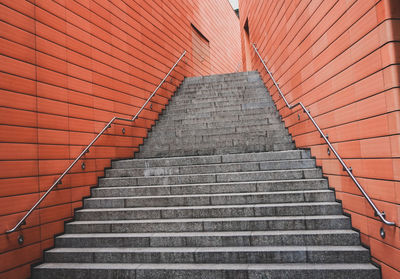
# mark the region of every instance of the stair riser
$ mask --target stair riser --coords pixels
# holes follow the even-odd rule
[[[184,84],[190,84],[205,83],[221,81],[230,81],[239,80],[237,81],[243,80],[252,81],[256,78],[259,79],[259,73],[256,71],[251,71],[247,72],[242,72],[223,74],[206,76],[190,77],[185,79],[183,83]]]
[[[256,86],[262,85],[261,80],[258,74],[256,75],[239,77],[237,78],[228,77],[225,79],[218,77],[217,78],[219,79],[210,79],[209,77],[205,77],[202,79],[197,80],[199,81],[190,81],[191,77],[190,79],[186,79],[182,84],[180,88],[185,89],[185,91],[191,88],[195,88],[199,87],[200,88],[208,86],[223,85],[227,86],[232,85],[236,85],[236,87],[244,85],[254,84],[258,85]]]
[[[242,92],[242,94],[255,93],[269,93],[265,87],[262,83],[255,83],[251,84],[240,82],[233,82],[228,85],[224,84],[224,82],[215,82],[217,83],[212,83],[197,85],[190,86],[184,85],[180,88],[179,87],[178,93],[184,92],[185,96],[193,95],[201,93],[207,93],[207,96],[212,96],[218,93],[222,93],[225,95],[231,92]]]
[[[163,115],[159,120],[184,120],[205,118],[209,119],[205,122],[210,122],[223,121],[227,119],[231,119],[237,115],[239,121],[241,116],[249,116],[251,115],[259,117],[262,116],[267,117],[276,116],[276,108],[272,107],[266,107],[268,108],[257,109],[242,111],[235,111],[235,114],[231,111],[226,111],[204,112],[200,112],[195,114],[191,114],[183,113],[179,114]]]
[[[181,90],[178,91],[174,98],[170,100],[170,104],[175,107],[177,103],[177,105],[184,104],[182,105],[190,104],[204,104],[216,102],[227,102],[233,104],[241,104],[247,102],[257,101],[270,102],[271,106],[275,106],[268,91],[264,88],[256,87],[258,88],[219,88],[212,92],[208,89],[192,89],[187,91]]]
[[[270,142],[264,143],[264,140],[260,141],[263,143],[252,143],[250,139],[247,143],[245,140],[237,142],[236,140],[231,141],[219,142],[197,143],[187,144],[179,143],[186,146],[179,148],[177,144],[161,145],[155,144],[150,148],[140,147],[141,153],[138,154],[139,158],[151,158],[155,157],[178,156],[214,155],[225,154],[233,154],[242,153],[243,151],[250,152],[264,152],[271,151],[290,150],[294,148],[294,144],[291,142],[278,143]]]
[[[282,279],[292,278],[301,279],[319,278],[330,279],[346,279],[351,278],[374,279],[380,278],[380,273],[378,269],[374,270],[367,269],[341,270],[330,269],[326,270],[307,268],[297,269],[291,269],[277,268],[272,270],[264,271],[261,267],[257,270],[252,270],[248,271],[247,268],[223,269],[219,269],[199,270],[194,267],[182,270],[170,268],[166,269],[156,269],[152,268],[146,269],[129,270],[121,269],[99,269],[95,270],[87,269],[60,269],[56,270],[52,269],[35,270],[33,274],[33,279],[52,279],[57,278],[84,279],[88,278],[105,279],[113,278],[126,279],[146,279],[150,278],[154,279],[177,278],[206,279],[230,279],[234,278],[239,279],[263,279],[267,278]]]
[[[83,252],[57,253],[49,251],[45,253],[45,262],[64,262],[87,263],[180,263],[184,264],[193,263],[264,263],[335,263],[347,263],[362,262],[364,263],[369,261],[369,256],[367,250],[359,251],[294,251],[268,251],[246,252],[165,252],[89,252],[85,253]]]
[[[261,162],[259,163],[253,162],[249,162],[241,164],[221,164],[200,166],[174,167],[165,167],[141,169],[112,169],[106,170],[106,177],[121,177],[152,176],[168,175],[191,174],[195,174],[231,172],[254,171],[293,169],[303,169],[315,167],[315,161],[310,159],[305,161],[305,159],[300,161]]]
[[[289,144],[293,143],[292,139],[289,135],[284,137],[275,135],[271,133],[263,131],[264,132],[248,133],[244,133],[246,132],[224,135],[213,135],[207,136],[203,135],[195,136],[191,135],[182,137],[170,137],[162,139],[155,135],[144,140],[144,145],[150,145],[157,150],[169,148],[167,149],[177,149],[181,146],[191,147],[195,148],[194,143],[196,147],[205,148],[233,146],[246,145],[266,145],[272,146],[275,144],[283,144],[281,143]]]
[[[155,210],[149,209],[145,211],[107,211],[85,212],[77,212],[75,218],[78,221],[93,220],[122,220],[145,219],[160,219],[197,218],[205,218],[209,217],[213,218],[226,217],[238,217],[271,216],[300,216],[305,214],[310,216],[315,215],[338,215],[342,213],[342,210],[339,204],[335,205],[301,206],[273,207],[258,207],[254,208],[250,207],[243,208],[203,209],[184,209],[180,208],[176,210],[171,209]]]
[[[334,201],[334,193],[322,193],[314,194],[309,194],[293,194],[261,195],[257,195],[214,197],[207,196],[195,197],[176,197],[154,198],[148,199],[144,198],[114,199],[88,199],[84,201],[84,206],[87,208],[126,208],[150,206],[160,207],[167,206],[186,206],[221,205],[248,204],[279,203],[288,202],[286,203],[301,202],[315,202]]]
[[[165,115],[160,116],[160,121],[156,124],[160,123],[162,125],[168,126],[172,123],[178,125],[180,124],[185,125],[202,124],[204,123],[212,125],[213,124],[226,125],[224,124],[230,125],[234,122],[250,122],[254,125],[254,121],[267,121],[271,119],[274,120],[277,118],[279,119],[279,115],[276,111],[276,109],[268,108],[267,111],[263,111],[258,113],[244,114],[243,113],[231,115],[233,114],[226,115],[221,113],[219,114],[214,114],[210,116],[210,114],[206,114],[186,115],[186,117],[178,116],[180,117],[169,117]],[[277,123],[281,123],[279,120]],[[242,124],[238,124],[239,126]]]
[[[236,154],[246,152],[252,153],[253,152],[261,152],[278,151],[282,151],[293,150],[295,147],[293,143],[281,143],[283,144],[259,145],[249,145],[245,144],[231,147],[231,146],[226,147],[225,145],[215,147],[214,148],[192,149],[161,150],[153,152],[153,149],[145,150],[141,149],[141,152],[136,155],[136,158],[152,158],[174,156],[174,157],[179,156],[215,155],[230,154]],[[214,145],[219,145],[218,143]]]
[[[176,107],[180,106],[188,108],[200,108],[215,107],[219,107],[235,105],[241,105],[247,103],[257,103],[261,101],[259,97],[263,97],[262,100],[263,103],[267,103],[273,106],[275,105],[272,99],[264,96],[261,93],[260,96],[238,96],[234,98],[231,96],[226,96],[211,98],[203,98],[199,97],[193,98],[193,96],[189,96],[184,99],[185,95],[181,95],[178,99],[172,99],[169,104],[169,106],[176,106]]]
[[[307,169],[305,170],[275,171],[250,172],[232,173],[206,174],[187,175],[177,176],[166,176],[119,178],[103,178],[99,180],[99,185],[108,187],[113,186],[134,186],[165,185],[187,184],[202,183],[238,182],[251,181],[283,180],[310,178],[310,179],[323,177],[320,169]]]
[[[102,237],[80,238],[56,238],[56,247],[79,247],[83,248],[96,247],[224,247],[247,246],[297,246],[295,245],[308,246],[326,245],[333,246],[339,245],[348,246],[359,245],[360,243],[358,235],[354,233],[348,234],[321,234],[299,235],[292,235],[240,236],[236,235],[232,236],[182,237],[128,237],[112,238]]]
[[[232,127],[214,128],[200,129],[196,129],[192,126],[190,130],[175,129],[171,129],[171,127],[159,127],[154,129],[151,134],[152,137],[157,137],[161,135],[165,137],[170,137],[175,136],[179,137],[188,136],[198,136],[227,135],[233,135],[237,133],[249,133],[249,136],[256,135],[261,135],[282,136],[288,136],[287,132],[284,128],[284,124],[280,123],[278,124],[271,124],[267,126],[263,125],[259,125],[245,126],[240,127],[236,126]]]
[[[328,191],[320,193],[319,192],[297,193],[286,193],[284,192],[276,194],[249,194],[229,195],[207,196],[186,196],[182,197],[178,196],[154,197],[148,198],[142,197],[132,198],[94,199],[85,199],[84,204],[85,208],[126,208],[152,206],[178,206],[223,205],[246,204],[281,203],[306,202],[331,202],[335,200],[333,192]]]
[[[229,84],[232,82],[245,82],[246,84],[250,84],[261,81],[259,74],[255,71],[252,72],[248,72],[250,73],[246,76],[247,73],[240,73],[230,74],[216,75],[200,77],[194,77],[186,78],[182,84],[182,86],[192,86],[205,84],[214,83],[224,82],[225,84]],[[238,75],[237,79],[236,80],[236,75]],[[243,76],[241,75],[244,74]]]
[[[150,223],[126,223],[104,224],[66,224],[66,233],[109,233],[113,232],[118,233],[125,233],[127,232],[136,233],[167,232],[190,232],[213,231],[254,231],[277,230],[301,230],[310,229],[314,230],[325,229],[350,229],[350,224],[348,218],[343,218],[337,219],[334,218],[330,219],[304,219],[265,220],[229,221],[209,221],[205,222],[201,221],[185,222],[166,222],[158,223],[154,222]]]
[[[190,77],[185,79],[183,83],[184,84],[189,84],[206,83],[220,81],[245,80],[249,81],[252,77],[254,79],[255,77],[259,78],[259,73],[256,71],[250,71],[248,72],[242,72],[223,74],[207,76]]]
[[[253,154],[242,154],[228,155],[216,156],[194,157],[168,158],[149,159],[133,160],[121,160],[112,162],[112,168],[131,168],[151,167],[174,166],[178,165],[181,166],[190,165],[211,164],[222,163],[220,162],[229,163],[241,162],[264,161],[291,160],[302,159],[307,159],[311,157],[309,151],[303,150],[292,150],[294,151],[280,152],[263,153]]]
[[[231,90],[224,92],[216,92],[212,94],[207,93],[206,97],[203,92],[200,91],[192,94],[184,92],[180,92],[179,96],[170,100],[169,106],[164,110],[169,112],[178,109],[190,109],[197,108],[195,109],[218,107],[224,107],[237,106],[249,109],[249,103],[251,107],[254,103],[255,106],[252,108],[269,107],[275,107],[275,103],[269,95],[269,94],[264,91],[254,92],[250,92],[246,95],[243,95],[243,90]]]
[[[231,183],[227,184],[223,183],[219,184],[197,184],[181,186],[166,186],[136,187],[129,187],[107,188],[102,187],[92,188],[92,197],[123,197],[146,196],[168,195],[189,194],[205,194],[228,193],[253,192],[282,191],[313,190],[323,190],[328,188],[327,182],[324,180],[309,180],[303,181],[300,180],[296,181],[285,181],[263,182],[253,182]]]
[[[152,132],[150,138],[155,137],[160,139],[160,136],[165,133],[165,136],[190,137],[208,136],[217,135],[229,135],[231,139],[235,138],[234,135],[238,134],[247,133],[248,137],[260,135],[264,136],[268,135],[270,137],[288,136],[288,134],[281,123],[265,125],[245,125],[241,126],[225,125],[227,123],[223,123],[220,127],[211,128],[207,127],[196,127],[196,125],[188,125],[185,127],[189,129],[183,129],[182,125],[175,127],[167,126],[155,128]],[[209,124],[204,123],[200,125],[206,126]],[[243,136],[239,136],[240,139]]]
[[[274,107],[272,99],[271,101],[263,101],[256,103],[244,103],[234,102],[226,103],[222,106],[218,106],[216,105],[212,106],[190,105],[191,106],[180,104],[175,104],[170,106],[165,109],[164,113],[171,115],[190,114],[195,114],[199,112],[202,113],[214,112],[241,111],[251,111],[254,109],[264,109],[270,107]]]
[[[274,145],[285,144],[287,145],[293,143],[293,142],[290,136],[283,136],[275,135],[267,131],[261,131],[255,132],[248,133],[244,132],[232,134],[204,135],[172,136],[159,141],[158,136],[154,134],[153,136],[146,139],[144,141],[145,146],[140,147],[145,150],[146,146],[151,146],[153,150],[175,149],[177,150],[182,149],[195,151],[196,148],[200,149],[223,148],[232,146],[261,145],[273,147]]]
[[[236,118],[234,120],[222,121],[204,121],[204,119],[198,119],[200,120],[193,119],[191,122],[179,120],[175,121],[166,121],[161,124],[154,127],[152,131],[154,131],[161,127],[167,129],[179,129],[186,130],[192,128],[200,129],[217,128],[222,128],[234,126],[250,126],[255,124],[253,119],[240,121]],[[277,117],[272,116],[266,117],[260,120],[257,120],[257,125],[265,125],[268,129],[267,125],[274,124],[280,124],[281,120]]]
[[[182,96],[188,98],[199,98],[197,97],[203,98],[205,97],[210,99],[222,97],[237,98],[243,98],[243,96],[248,96],[253,98],[262,97],[264,98],[269,95],[269,93],[266,88],[258,85],[252,86],[245,85],[236,87],[228,86],[214,85],[203,87],[180,88],[177,94],[178,98]]]
[[[201,98],[201,95],[194,98],[191,96],[182,95],[178,98],[174,98],[171,100],[167,109],[172,107],[177,108],[177,107],[192,108],[203,108],[218,107],[233,106],[238,105],[240,106],[248,104],[264,104],[270,106],[275,106],[274,101],[268,96],[264,96],[263,94],[246,96],[239,96],[241,95],[233,96],[229,94],[225,96],[210,98]],[[237,92],[240,94],[242,92]]]

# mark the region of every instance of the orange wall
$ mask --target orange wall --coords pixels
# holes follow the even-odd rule
[[[110,166],[110,159],[132,157],[140,144],[175,90],[185,76],[231,72],[235,70],[241,58],[239,21],[227,0],[162,1],[156,0],[137,0],[133,1],[107,0],[98,1],[86,0],[33,0],[29,1],[0,0],[0,231],[0,278],[29,278],[31,264],[41,260],[43,250],[53,246],[53,236],[63,232],[65,221],[71,219],[74,209],[82,206],[82,197],[89,195],[91,187],[97,185],[97,178],[103,175],[104,168]],[[152,109],[147,108],[133,126],[123,123],[113,126],[108,135],[101,138],[84,158],[86,169],[82,171],[80,162],[56,189],[28,219],[21,232],[26,237],[23,246],[17,243],[18,233],[6,234],[54,181],[57,177],[114,115],[129,117],[137,112],[139,108],[179,57],[183,50],[188,50],[187,55],[152,101]],[[205,66],[192,55],[192,23],[209,41],[209,65]],[[126,128],[126,135],[122,134],[122,127]]]
[[[343,171],[341,166],[332,154],[327,155],[327,147],[303,112],[288,110],[279,96],[271,81],[254,51],[250,54],[253,69],[259,70],[276,103],[284,120],[298,147],[310,148],[329,180],[330,186],[336,188],[336,197],[342,201],[345,212],[351,214],[353,227],[360,230],[363,243],[369,246],[374,260],[382,266],[383,278],[399,278],[400,264],[400,204],[400,91],[399,87],[400,61],[400,0],[352,0],[324,1],[320,0],[268,1],[240,0],[240,21],[242,33],[242,44],[245,44],[244,24],[248,17],[250,41],[256,43],[257,47],[290,103],[301,101],[305,104],[346,162],[379,208],[385,211],[388,220],[397,222],[397,228],[385,226],[386,238],[382,239],[378,233],[382,225],[356,187]],[[247,54],[243,51],[243,63]]]

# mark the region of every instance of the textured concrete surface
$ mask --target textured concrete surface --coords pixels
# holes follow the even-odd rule
[[[92,196],[84,200],[84,208],[76,212],[75,220],[66,224],[66,234],[56,237],[55,248],[45,252],[45,262],[33,269],[33,278],[252,278],[380,278],[379,270],[371,264],[369,251],[361,246],[359,234],[352,230],[349,218],[343,215],[341,205],[335,201],[335,193],[328,188],[328,183],[307,150],[295,150],[290,139],[256,72],[236,74],[186,79],[141,150],[137,159],[115,161],[99,181],[99,187],[92,189]],[[254,119],[259,125],[250,125]]]

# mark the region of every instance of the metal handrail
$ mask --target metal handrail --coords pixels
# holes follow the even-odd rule
[[[375,213],[381,220],[385,224],[391,226],[396,226],[395,222],[391,222],[386,220],[384,212],[379,210],[369,196],[365,191],[361,185],[352,173],[352,169],[348,167],[332,145],[328,138],[322,131],[311,115],[309,109],[308,111],[301,101],[293,105],[290,105],[283,94],[279,86],[272,75],[261,56],[256,47],[254,43],[252,45],[256,53],[260,59],[264,67],[268,73],[277,89],[280,95],[289,109],[296,108],[294,107],[300,106],[310,119],[311,121],[334,154],[350,177],[356,185],[360,191],[366,199],[375,212]],[[382,230],[381,235],[382,237]]]
[[[70,165],[57,179],[53,184],[39,200],[35,204],[13,228],[5,232],[10,233],[14,232],[22,225],[24,225],[27,218],[56,186],[56,185],[60,183],[62,179],[81,158],[84,154],[88,153],[90,148],[108,128],[110,128],[112,123],[116,120],[119,120],[132,122],[136,120],[138,116],[149,102],[171,73],[186,53],[185,50],[180,57],[175,63],[147,100],[136,114],[131,119],[118,117],[113,117],[106,125],[96,136]]]

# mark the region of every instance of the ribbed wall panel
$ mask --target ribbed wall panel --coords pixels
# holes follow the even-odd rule
[[[155,0],[133,1],[34,0],[30,1],[0,0],[0,7],[0,278],[28,278],[30,274],[30,265],[41,260],[43,250],[53,246],[53,236],[64,231],[64,221],[71,219],[74,209],[82,206],[82,197],[87,196],[112,159],[132,157],[174,92],[185,76],[225,73],[235,71],[241,58],[239,20],[227,1],[161,1]],[[113,116],[130,117],[135,114],[185,49],[187,54],[152,100],[152,108],[146,107],[134,125],[120,122],[116,124],[101,138],[84,158],[86,168],[82,171],[80,161],[56,189],[28,219],[22,231],[25,240],[23,246],[17,243],[19,232],[6,235],[5,231],[13,227],[17,222],[62,172]],[[210,64],[206,67],[192,55],[192,23],[210,42]]]
[[[240,0],[240,8],[243,50],[251,46],[246,44],[244,26],[248,19],[250,40],[258,49],[279,84],[289,103],[303,102],[348,165],[352,167],[354,173],[379,208],[385,212],[388,219],[397,223],[397,227],[384,226],[387,238],[383,239],[379,236],[379,231],[382,226],[366,201],[332,154],[328,155],[326,145],[305,114],[297,109],[293,111],[287,109],[268,75],[252,48],[247,53],[251,62],[247,70],[259,70],[290,132],[298,147],[311,148],[312,155],[316,156],[318,165],[322,166],[324,174],[329,178],[330,185],[336,189],[336,197],[341,200],[345,211],[351,214],[353,226],[361,231],[363,243],[371,248],[371,254],[382,267],[383,278],[398,278],[400,274],[400,244],[399,240],[400,208],[400,78],[400,2],[395,0],[324,1],[320,0],[268,1]],[[246,66],[246,51],[243,51],[243,64]]]

